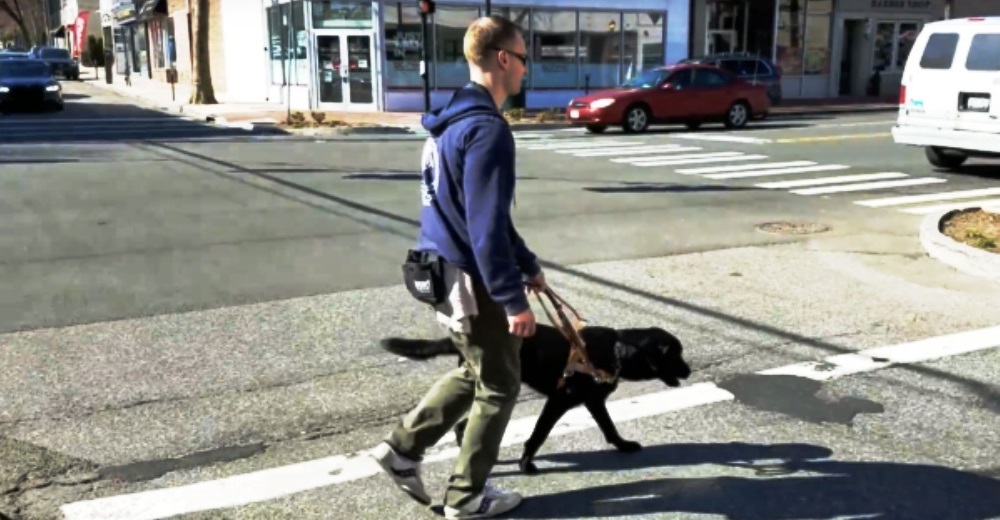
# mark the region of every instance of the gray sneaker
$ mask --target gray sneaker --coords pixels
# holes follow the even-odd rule
[[[415,500],[426,506],[431,505],[431,499],[425,490],[420,474],[420,463],[397,453],[388,443],[382,442],[368,454],[376,461],[399,488]]]
[[[489,518],[508,512],[516,508],[522,501],[522,496],[515,492],[503,491],[493,487],[488,481],[483,492],[460,508],[454,508],[450,506],[444,506],[445,519],[466,519]]]

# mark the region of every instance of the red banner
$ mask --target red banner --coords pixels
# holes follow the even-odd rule
[[[73,55],[78,58],[80,57],[85,41],[85,35],[90,15],[89,11],[83,10],[78,12],[78,16],[73,25],[70,26],[73,37]]]

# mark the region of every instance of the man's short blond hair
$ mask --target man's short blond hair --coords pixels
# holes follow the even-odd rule
[[[478,18],[468,28],[464,38],[464,56],[472,64],[483,67],[490,52],[500,48],[507,50],[521,32],[519,27],[510,20],[496,15]]]

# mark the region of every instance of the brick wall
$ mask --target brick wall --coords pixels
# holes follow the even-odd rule
[[[1000,0],[952,0],[952,7],[951,18],[959,18],[981,16],[1000,16]]]
[[[197,20],[194,15],[197,0],[168,0],[168,12],[174,20],[174,27],[177,58],[178,83],[191,84],[193,72],[193,63],[192,58],[194,54],[193,43],[194,35],[197,30]],[[209,40],[210,64],[214,89],[218,98],[226,89],[225,48],[223,44],[222,11],[222,0],[210,0],[210,31]],[[154,72],[154,79],[165,80],[165,74]],[[189,1],[193,10],[188,11]],[[188,25],[190,19],[190,33]]]
[[[211,67],[213,86],[217,97],[224,95],[226,88],[226,75],[225,52],[223,33],[223,0],[211,0],[210,15],[210,49]]]
[[[177,60],[175,65],[178,71],[178,83],[190,84],[191,80],[192,67],[191,52],[191,42],[188,23],[189,17],[188,4],[188,0],[168,0],[168,14],[173,20]]]

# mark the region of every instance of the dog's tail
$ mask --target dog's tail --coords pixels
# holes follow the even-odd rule
[[[459,352],[450,338],[432,339],[434,340],[422,339],[413,339],[394,337],[381,339],[379,343],[382,348],[391,353],[411,359],[420,360],[424,360],[443,355],[458,355]]]

